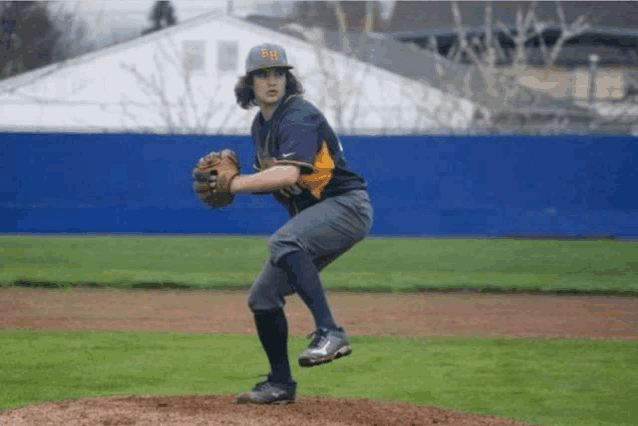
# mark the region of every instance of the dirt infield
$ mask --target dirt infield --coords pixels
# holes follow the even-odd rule
[[[638,339],[638,299],[629,297],[444,294],[360,294],[330,292],[330,301],[338,320],[354,336],[483,337],[619,339]],[[95,398],[35,404],[0,414],[0,425],[300,425],[510,425],[521,424],[507,419],[474,415],[432,407],[367,400],[345,400],[301,396],[297,404],[283,407],[237,406],[232,395],[194,395],[166,396],[146,395],[142,396]],[[5,330],[145,331],[254,334],[254,326],[246,304],[246,291],[172,291],[81,289],[70,291],[54,290],[0,289],[0,326]],[[290,297],[286,310],[292,335],[305,336],[314,328],[309,313],[297,297]]]

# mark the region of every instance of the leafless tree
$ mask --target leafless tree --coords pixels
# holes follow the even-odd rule
[[[491,1],[486,2],[484,21],[485,36],[482,40],[478,36],[470,37],[462,23],[458,2],[454,0],[451,3],[457,37],[457,42],[448,54],[448,59],[457,64],[463,55],[477,68],[484,83],[484,90],[470,91],[470,98],[481,106],[482,118],[491,123],[493,118],[500,115],[509,115],[520,107],[533,107],[536,101],[536,93],[518,82],[521,67],[525,66],[530,52],[526,47],[531,39],[538,38],[546,67],[552,67],[561,52],[564,42],[590,28],[585,15],[580,16],[572,23],[567,23],[561,1],[555,2],[561,30],[559,38],[550,51],[544,42],[543,33],[551,22],[540,20],[538,16],[538,3],[534,0],[525,14],[518,4],[514,28],[509,27],[499,20],[495,26],[514,41],[515,50],[511,63],[507,66],[498,66],[499,61],[505,60],[505,53],[494,35],[494,27]],[[449,89],[459,95],[468,94],[467,84],[457,81],[445,81]]]
[[[354,74],[357,61],[348,55],[345,56],[345,69],[343,64],[337,65],[337,57],[325,46],[324,31],[321,27],[307,28],[297,24],[287,24],[286,29],[297,32],[313,45],[318,67],[303,77],[304,81],[312,81],[316,75],[320,76],[321,83],[318,88],[319,94],[319,105],[320,109],[331,108],[335,111],[335,126],[341,130],[353,127],[358,116],[365,75],[369,72],[367,66],[364,72],[364,78],[355,78]],[[350,105],[354,108],[355,113],[347,124],[344,113]]]
[[[342,42],[341,51],[348,56],[351,52],[349,40],[347,33],[348,33],[347,18],[340,1],[333,1],[332,4],[334,8],[339,30],[340,37]]]
[[[230,117],[237,113],[237,105],[233,103],[232,107],[222,106],[219,95],[222,89],[222,79],[218,77],[212,93],[207,94],[208,100],[205,104],[198,100],[196,95],[204,90],[193,82],[192,68],[189,63],[185,62],[174,44],[170,40],[165,43],[158,42],[153,56],[154,72],[149,75],[144,75],[135,65],[127,63],[120,63],[121,68],[129,72],[134,78],[139,88],[146,98],[144,102],[134,101],[128,95],[124,95],[120,103],[122,113],[134,123],[140,129],[153,133],[169,133],[208,134],[212,132],[221,133]],[[211,129],[211,120],[218,114],[226,114],[221,120],[221,125]],[[180,87],[177,96],[171,96],[171,88]],[[152,125],[145,124],[148,116],[155,117]]]
[[[353,34],[348,32],[347,22],[348,18],[340,1],[333,1],[332,4],[339,30],[341,51],[336,54],[326,47],[324,29],[318,26],[309,28],[297,23],[287,24],[284,28],[302,35],[309,42],[313,44],[318,67],[303,77],[304,81],[321,81],[319,92],[319,108],[330,108],[334,113],[336,128],[343,132],[352,132],[366,119],[366,115],[371,112],[369,107],[364,107],[365,89],[366,80],[370,75],[371,64],[367,61],[367,50],[375,41],[376,36],[372,29],[373,12],[372,3],[366,4],[365,22],[360,33],[355,35],[359,40],[355,43],[351,43]],[[406,133],[424,129],[425,123],[436,123],[437,128],[449,127],[449,117],[454,105],[439,105],[433,110],[429,93],[435,89],[423,81],[411,81],[403,84],[400,90],[404,94],[403,98],[410,101],[410,112],[419,111],[412,125],[406,125],[405,112],[402,108],[396,108],[393,114],[381,113],[384,124],[384,128],[388,129],[400,123]]]
[[[553,66],[565,42],[571,38],[581,33],[590,27],[590,25],[587,21],[587,17],[584,15],[579,16],[573,23],[567,24],[565,17],[564,9],[561,2],[556,2],[556,8],[561,28],[561,33],[550,54],[549,57],[545,56],[546,64],[548,66]],[[541,48],[545,45],[541,44]]]

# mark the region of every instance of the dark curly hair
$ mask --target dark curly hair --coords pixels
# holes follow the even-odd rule
[[[253,72],[239,78],[235,86],[234,90],[237,102],[243,109],[248,109],[258,104],[255,101],[255,95],[252,87],[253,83],[254,72]],[[284,99],[292,95],[303,94],[304,89],[300,81],[287,69],[285,69],[286,83]]]

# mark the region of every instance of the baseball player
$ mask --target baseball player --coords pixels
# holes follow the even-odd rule
[[[288,325],[284,310],[286,296],[297,293],[311,312],[316,326],[310,345],[299,357],[299,365],[307,367],[319,365],[352,353],[349,337],[345,330],[336,323],[320,278],[320,271],[364,238],[369,232],[372,221],[372,209],[364,179],[348,168],[342,144],[322,113],[302,97],[302,85],[290,71],[293,67],[289,64],[283,47],[272,44],[262,44],[251,49],[246,60],[246,74],[240,78],[235,88],[236,101],[244,110],[256,105],[259,109],[251,126],[255,147],[254,174],[239,174],[226,181],[231,194],[243,193],[272,194],[288,211],[291,219],[270,237],[267,244],[269,255],[249,291],[248,304],[253,314],[258,335],[269,361],[271,370],[266,381],[257,384],[252,391],[240,395],[237,403],[278,404],[294,402],[297,384],[292,378],[288,355]]]

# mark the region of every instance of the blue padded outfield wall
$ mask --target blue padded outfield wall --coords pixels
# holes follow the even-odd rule
[[[343,137],[342,141],[351,167],[366,177],[375,209],[373,235],[460,235],[491,236],[524,234],[557,235],[601,235],[638,236],[638,138],[577,136],[545,137],[509,136],[485,137],[416,137]],[[269,196],[238,195],[234,205],[216,212],[201,205],[191,191],[190,172],[196,160],[211,150],[232,147],[240,153],[244,170],[252,171],[252,143],[249,137],[88,134],[0,134],[2,140],[0,195],[1,233],[182,233],[269,234],[281,226],[287,218],[283,209]]]

